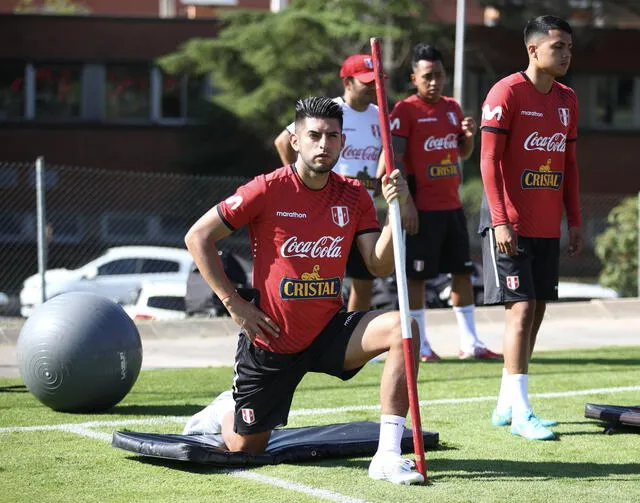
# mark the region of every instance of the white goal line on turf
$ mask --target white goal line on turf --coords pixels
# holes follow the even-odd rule
[[[104,421],[92,421],[81,423],[73,423],[48,425],[1,427],[0,433],[24,431],[55,430],[67,431],[105,427],[118,426],[143,425],[163,424],[169,422],[184,423],[190,416],[158,416],[153,418]],[[640,391],[640,386],[626,386],[622,387],[598,388],[560,392],[536,393],[530,394],[530,398],[559,398],[608,393],[616,393],[632,391]],[[301,416],[318,415],[370,410],[379,410],[380,404],[373,405],[360,405],[329,408],[301,409],[292,410],[289,416]],[[420,406],[471,403],[497,400],[497,396],[480,396],[482,397],[448,398],[420,401]]]

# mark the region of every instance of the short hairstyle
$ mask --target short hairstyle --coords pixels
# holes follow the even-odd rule
[[[548,35],[549,30],[561,30],[573,36],[573,31],[568,22],[558,17],[550,15],[543,15],[530,20],[524,28],[524,41],[526,45],[534,35]]]
[[[435,46],[421,43],[414,47],[412,61],[412,67],[416,68],[418,62],[422,60],[431,61],[431,62],[440,61],[444,66],[444,61],[443,56],[439,49]]]
[[[336,119],[339,121],[341,131],[343,126],[343,114],[342,107],[332,99],[324,97],[307,97],[309,98],[299,99],[296,103],[296,111],[295,118],[296,128],[304,119],[309,118]]]

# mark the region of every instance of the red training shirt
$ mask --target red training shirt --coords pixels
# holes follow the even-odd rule
[[[482,124],[481,171],[490,213],[490,226],[511,223],[518,234],[530,237],[559,238],[563,207],[566,207],[569,227],[580,226],[578,170],[575,153],[575,142],[577,138],[578,102],[574,90],[554,80],[550,93],[544,94],[537,90],[523,71],[506,77],[495,84],[489,92],[483,105]]]
[[[326,186],[318,190],[307,188],[290,165],[253,179],[217,206],[218,212],[225,223],[232,231],[248,223],[253,259],[253,287],[260,291],[259,306],[281,329],[279,338],[272,338],[269,346],[257,338],[255,345],[276,353],[295,353],[307,348],[342,306],[342,284],[350,248],[356,235],[380,230],[372,200],[360,182],[331,172]]]
[[[463,134],[461,126],[463,115],[459,105],[453,98],[443,97],[435,104],[428,103],[416,94],[397,103],[390,116],[392,134],[406,138],[407,142],[403,160],[407,176],[414,175],[416,184],[416,193],[413,199],[417,209],[421,211],[444,210],[456,209],[461,207],[458,189],[461,180],[458,162],[458,148],[460,139]]]

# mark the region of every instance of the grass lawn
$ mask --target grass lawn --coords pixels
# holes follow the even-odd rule
[[[0,379],[0,502],[281,502],[416,502],[565,502],[640,501],[640,435],[631,429],[604,436],[602,423],[584,418],[584,402],[630,405],[640,404],[640,347],[538,353],[531,367],[530,391],[537,415],[559,420],[557,441],[533,442],[511,436],[508,429],[490,426],[490,416],[498,389],[501,363],[450,360],[420,365],[419,387],[423,429],[440,432],[440,448],[426,454],[430,485],[404,487],[367,478],[368,458],[340,459],[293,465],[277,465],[246,470],[226,471],[208,466],[145,459],[109,446],[112,431],[120,429],[164,433],[179,433],[186,418],[202,408],[211,398],[230,386],[231,368],[175,369],[144,371],[125,400],[107,413],[90,415],[57,413],[40,404],[16,379]],[[382,364],[370,364],[348,384],[323,375],[307,375],[296,394],[289,423],[290,427],[379,419],[378,387]]]

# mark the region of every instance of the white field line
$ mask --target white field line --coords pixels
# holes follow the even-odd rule
[[[231,475],[248,479],[255,481],[264,483],[289,490],[298,492],[313,496],[321,499],[341,503],[366,503],[364,500],[348,497],[335,492],[316,488],[295,482],[291,482],[250,471],[241,470],[237,471],[229,472]]]
[[[92,430],[96,427],[159,424],[169,422],[183,423],[187,417],[171,416],[165,416],[156,418],[113,421],[95,421],[80,423],[19,427],[8,427],[0,428],[0,433],[8,432],[54,430],[68,432],[104,441],[110,442],[112,438],[111,434]],[[227,472],[233,476],[240,477],[305,494],[325,500],[340,503],[366,503],[365,501],[303,484],[288,481],[250,471],[240,470],[232,470]],[[640,390],[640,386],[626,386],[628,387],[605,388],[599,388],[561,392],[531,394],[531,397],[546,398],[556,398],[605,393],[613,393]],[[348,406],[335,408],[313,409],[299,409],[291,412],[292,416],[332,414],[339,412],[344,412],[379,409],[379,404],[369,406]],[[452,398],[420,401],[421,406],[432,405],[470,403],[496,400],[496,396],[482,396],[484,397]]]
[[[189,416],[160,416],[152,418],[108,421],[93,421],[81,423],[72,423],[51,425],[0,427],[0,433],[23,431],[56,430],[69,431],[75,428],[90,428],[116,426],[143,425],[163,424],[168,422],[183,423],[187,420]],[[561,392],[538,393],[529,395],[532,398],[558,398],[607,393],[615,393],[631,391],[640,391],[640,386],[627,386],[623,387],[599,388]],[[380,405],[374,405],[348,406],[333,408],[299,409],[291,411],[290,416],[302,416],[332,414],[343,412],[348,412],[370,410],[378,410]],[[471,403],[497,400],[497,396],[480,396],[482,397],[450,398],[420,401],[420,406]]]

